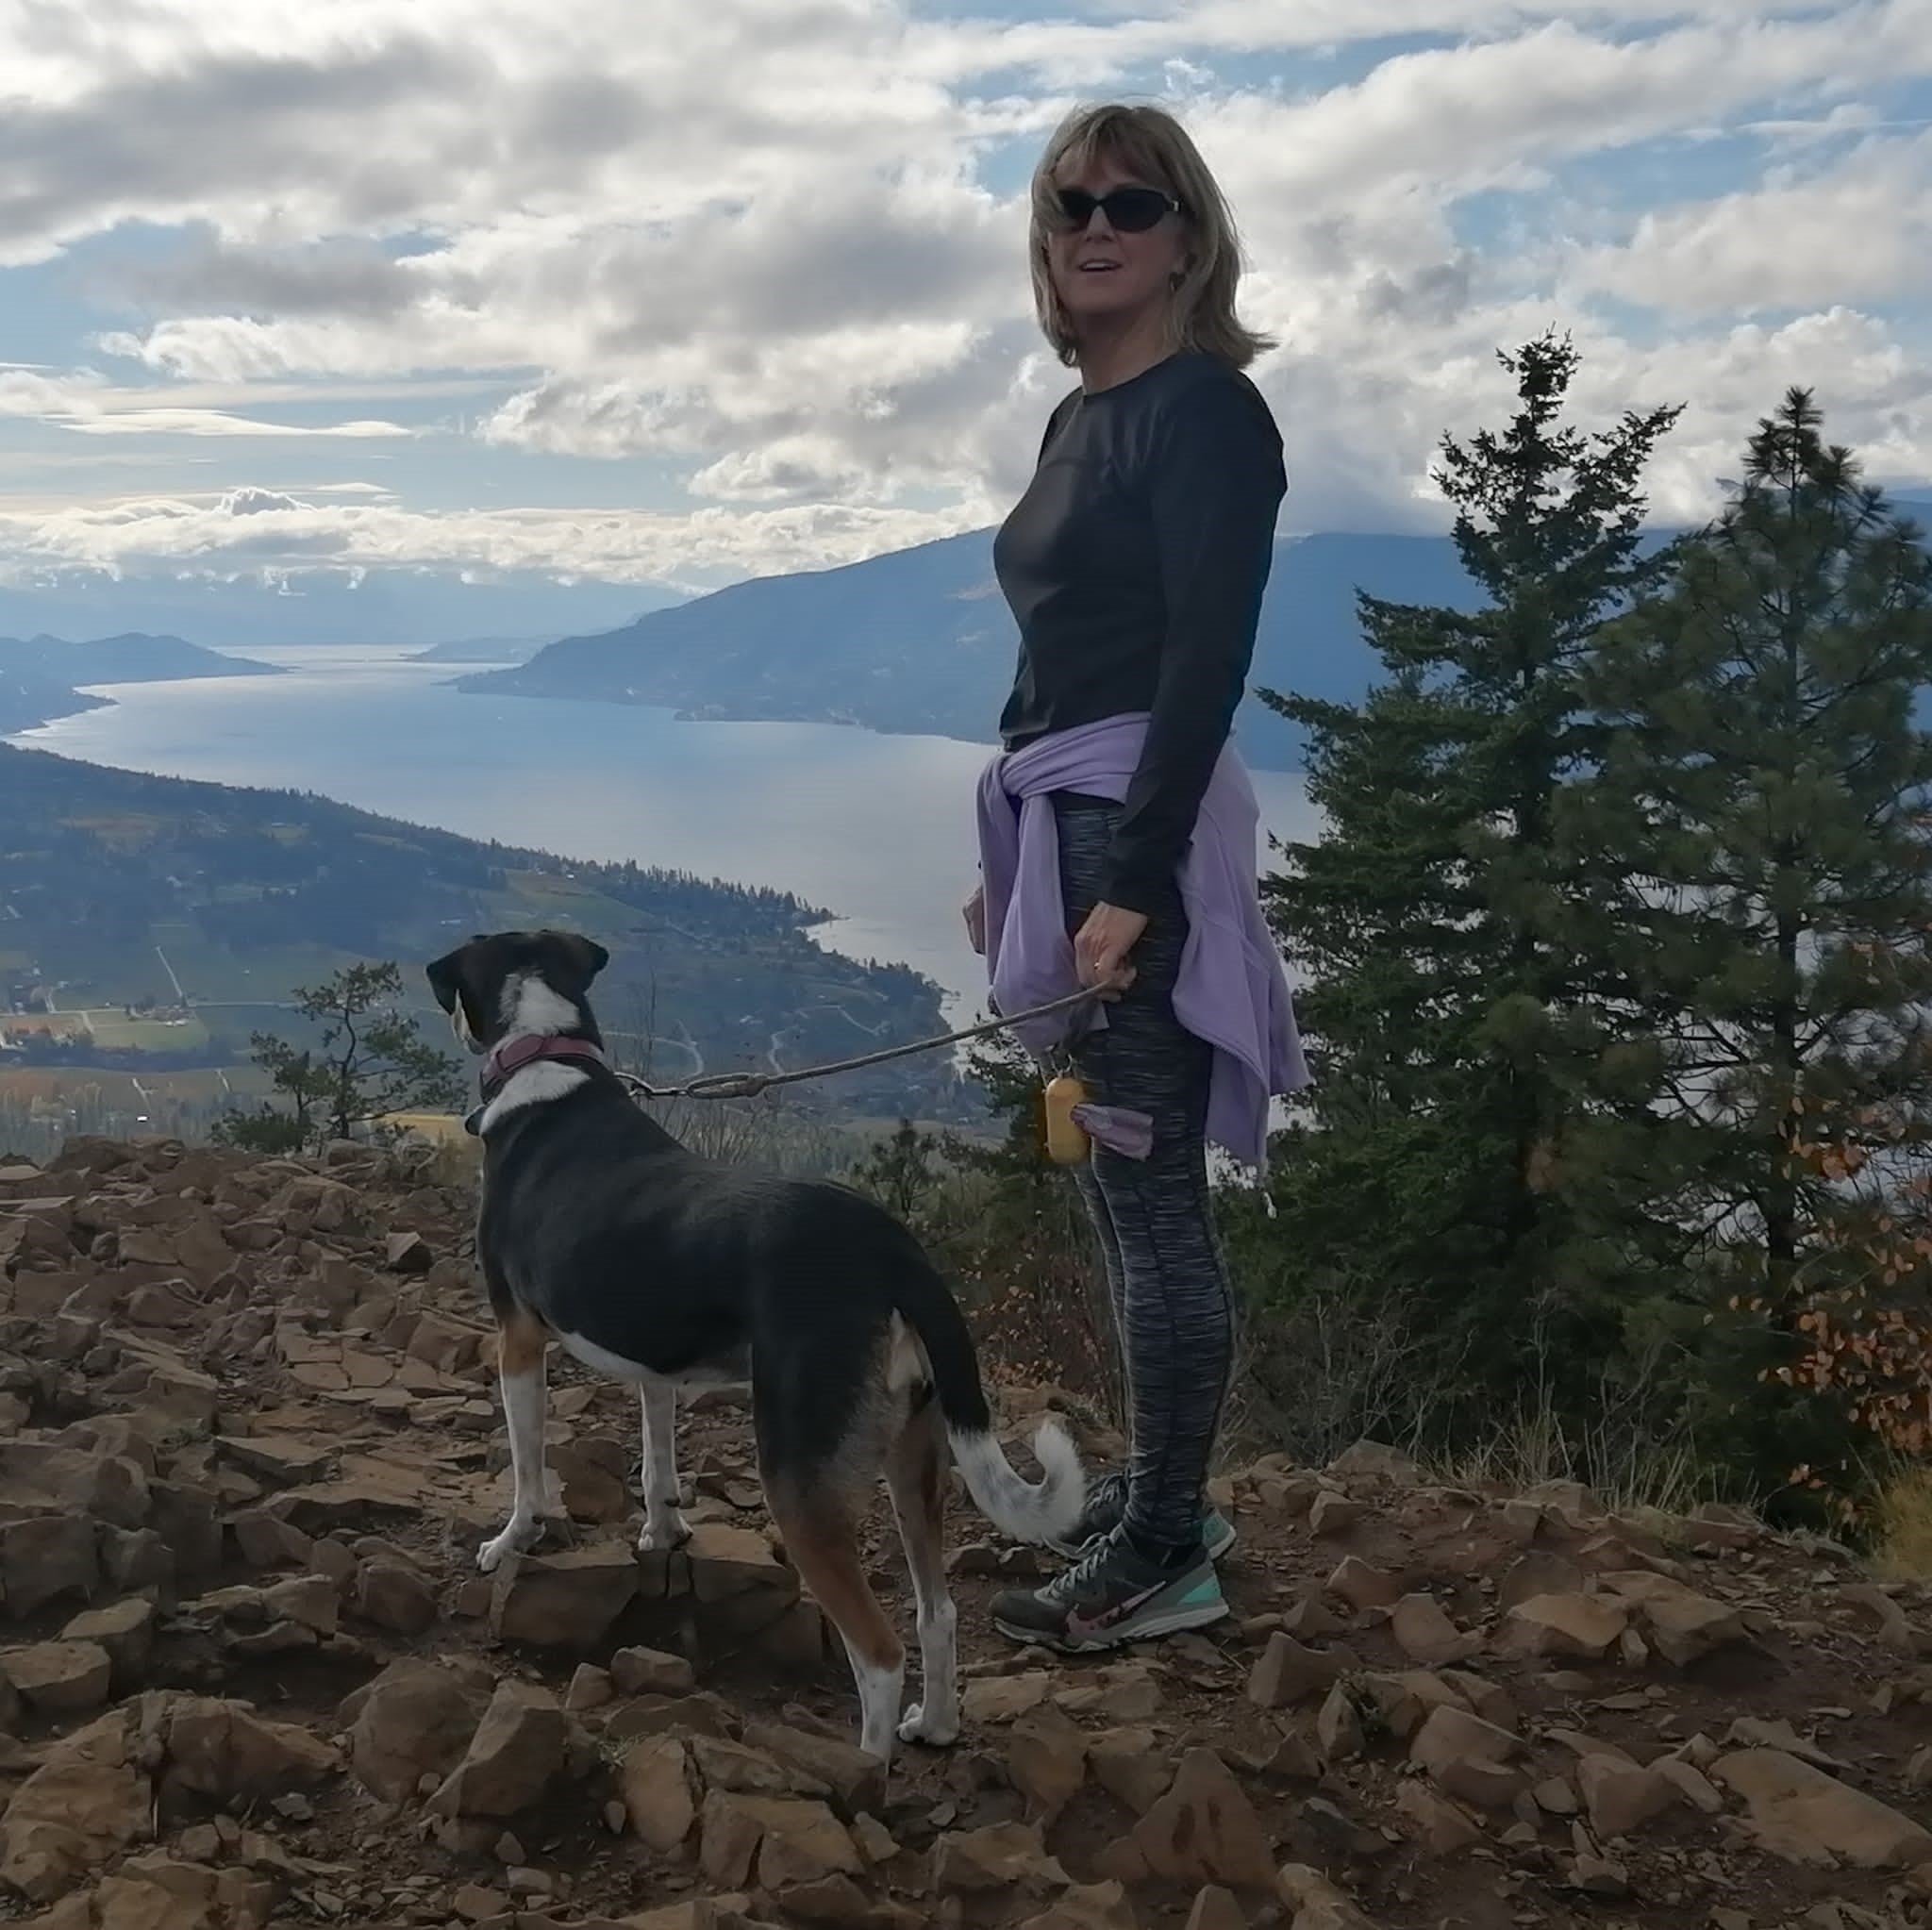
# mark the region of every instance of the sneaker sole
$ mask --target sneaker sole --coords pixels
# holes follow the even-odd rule
[[[1209,1562],[1219,1562],[1232,1550],[1239,1539],[1239,1534],[1233,1523],[1223,1517],[1218,1524],[1204,1537],[1204,1550]],[[1067,1559],[1077,1559],[1101,1537],[1096,1536],[1082,1543],[1050,1540],[1045,1545]]]
[[[1072,1639],[993,1618],[993,1627],[1008,1639],[1024,1644],[1036,1644],[1064,1655],[1099,1653],[1206,1626],[1225,1618],[1232,1610],[1224,1598],[1192,1606],[1180,1606],[1133,1620],[1120,1627],[1082,1639]]]

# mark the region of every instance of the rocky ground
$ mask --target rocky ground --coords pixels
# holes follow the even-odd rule
[[[680,1423],[696,1539],[677,1556],[635,1556],[635,1402],[558,1363],[551,1456],[572,1523],[566,1543],[484,1580],[472,1553],[508,1502],[485,1322],[466,1268],[468,1200],[410,1163],[343,1146],[321,1165],[80,1140],[47,1170],[0,1163],[0,1918],[62,1930],[246,1930],[310,1924],[746,1930],[780,1925],[995,1924],[1039,1930],[1410,1930],[1557,1925],[1845,1930],[1932,1923],[1932,1627],[1923,1589],[1874,1586],[1836,1546],[1778,1539],[1737,1516],[1612,1518],[1579,1489],[1510,1496],[1431,1487],[1396,1454],[1365,1446],[1324,1472],[1263,1460],[1222,1484],[1242,1537],[1224,1572],[1237,1620],[1099,1667],[1011,1652],[986,1633],[990,1592],[1036,1566],[959,1506],[955,1520],[968,1726],[954,1752],[905,1751],[887,1778],[857,1748],[849,1675],[768,1532],[736,1398],[707,1395]],[[909,1598],[882,1508],[874,1568],[909,1634]],[[1004,1411],[1019,1432],[1052,1394],[1009,1388]]]

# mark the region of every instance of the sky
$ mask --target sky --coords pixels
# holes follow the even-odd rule
[[[1232,200],[1247,252],[1242,317],[1280,342],[1255,369],[1290,455],[1285,529],[1435,529],[1445,521],[1428,473],[1441,437],[1507,420],[1512,391],[1495,355],[1557,325],[1582,352],[1576,415],[1600,427],[1627,408],[1686,405],[1648,479],[1660,518],[1708,515],[1755,424],[1802,384],[1878,482],[1924,488],[1932,458],[1932,0],[1065,0],[1061,6],[888,0],[0,0],[0,583],[58,583],[84,572],[297,582],[305,571],[414,569],[708,588],[744,576],[834,565],[997,521],[1024,483],[1046,412],[1073,380],[1040,341],[1024,271],[1025,180],[1054,123],[1079,102],[1156,99],[1184,118]]]

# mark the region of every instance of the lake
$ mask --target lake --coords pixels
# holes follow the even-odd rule
[[[908,963],[947,990],[949,1015],[971,1017],[984,989],[981,967],[966,943],[958,911],[974,875],[974,786],[991,748],[941,738],[885,736],[826,724],[682,723],[667,710],[593,703],[458,694],[449,681],[470,666],[412,663],[401,648],[344,646],[245,653],[286,667],[284,675],[104,687],[114,706],[52,723],[10,740],[123,769],[227,784],[304,790],[412,823],[590,859],[627,861],[788,890],[836,914],[820,940],[851,957]],[[1308,838],[1317,824],[1298,774],[1256,773],[1265,825],[1280,837]]]

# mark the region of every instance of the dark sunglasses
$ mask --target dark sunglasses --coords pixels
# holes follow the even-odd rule
[[[1125,186],[1097,196],[1082,189],[1068,188],[1056,191],[1058,210],[1064,225],[1073,229],[1086,229],[1096,208],[1105,211],[1109,226],[1120,232],[1139,233],[1152,229],[1169,213],[1183,213],[1182,203],[1161,191],[1146,187]]]

